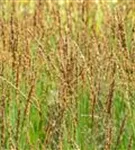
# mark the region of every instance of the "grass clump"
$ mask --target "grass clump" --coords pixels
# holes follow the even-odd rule
[[[102,149],[107,150],[133,150],[135,146],[134,142],[135,138],[134,104],[135,92],[135,63],[134,59],[135,53],[135,32],[134,3],[122,2],[113,3],[104,1],[97,3],[89,0],[85,1],[64,1],[61,4],[59,0],[51,1],[46,1],[40,0],[24,3],[20,1],[11,0],[9,1],[1,1],[0,24],[0,119],[0,148],[4,150],[30,150],[34,149],[41,150],[98,150]]]

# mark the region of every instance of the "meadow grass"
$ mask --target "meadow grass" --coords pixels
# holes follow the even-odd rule
[[[33,1],[17,1],[13,0],[7,1],[0,1],[0,12],[0,149],[5,150],[135,150],[135,105],[134,101],[135,97],[135,17],[135,3],[124,1],[113,3],[103,1],[97,4],[90,0],[84,1],[66,1],[61,4],[59,0],[51,1],[45,1],[41,0]]]

